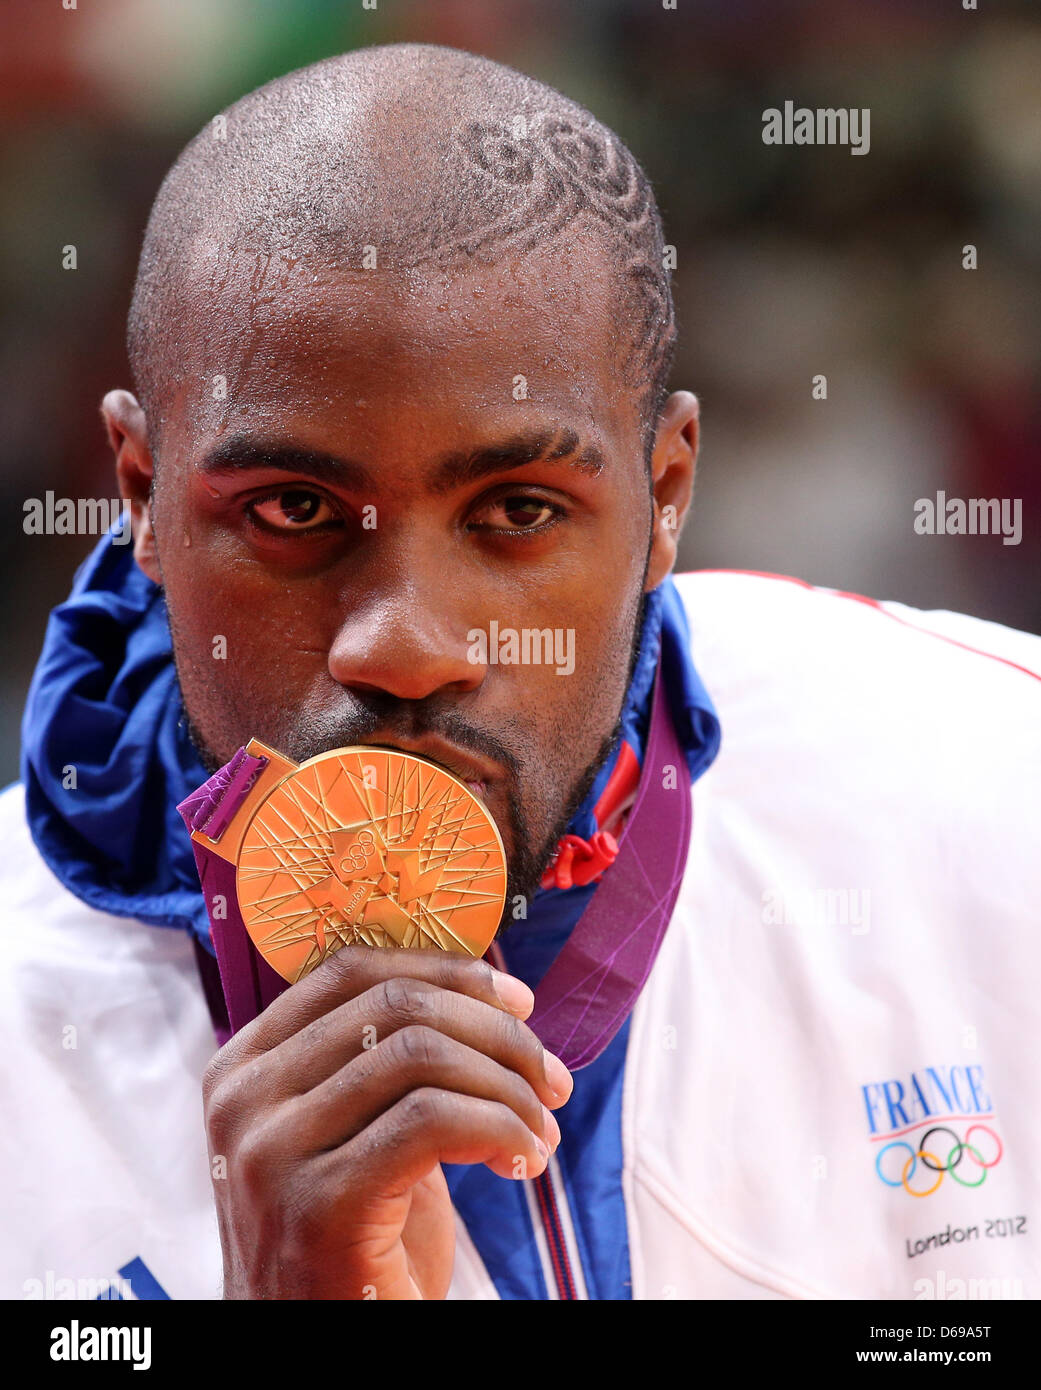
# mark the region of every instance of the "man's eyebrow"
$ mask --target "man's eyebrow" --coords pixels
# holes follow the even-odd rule
[[[522,433],[491,445],[486,445],[445,455],[434,465],[426,480],[434,493],[445,493],[499,471],[503,472],[538,461],[563,462],[594,477],[606,466],[602,450],[592,442],[582,446],[576,430],[568,428]],[[229,474],[256,469],[270,469],[306,475],[328,484],[360,492],[377,492],[378,484],[371,472],[360,462],[319,451],[302,448],[287,441],[262,439],[240,434],[229,437],[205,453],[195,468],[203,474]]]
[[[498,443],[445,455],[435,465],[426,479],[432,492],[444,493],[492,474],[505,471],[538,461],[551,462],[560,461],[592,476],[598,475],[606,465],[603,452],[596,444],[588,443],[583,447],[576,431],[566,428],[555,430],[533,431],[516,435]]]
[[[376,483],[370,471],[358,462],[319,451],[303,448],[285,441],[260,439],[244,435],[233,435],[209,450],[196,465],[197,471],[206,474],[229,474],[252,469],[270,469],[307,475],[319,481],[357,491],[375,491]]]

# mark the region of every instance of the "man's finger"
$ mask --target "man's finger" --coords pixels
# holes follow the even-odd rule
[[[534,996],[524,983],[491,967],[485,961],[438,950],[409,950],[350,945],[335,953],[302,980],[293,985],[221,1048],[210,1064],[204,1084],[205,1091],[230,1069],[271,1050],[307,1025],[384,980],[395,976],[423,979],[442,988],[462,993],[522,1018],[528,1017],[534,1006]]]
[[[286,1144],[294,1156],[312,1156],[348,1142],[414,1090],[435,1089],[499,1102],[508,1106],[532,1132],[542,1137],[551,1150],[559,1144],[560,1132],[550,1110],[542,1103],[536,1090],[516,1071],[432,1028],[410,1027],[397,1032],[344,1067],[317,1088],[286,1103],[281,1112]]]

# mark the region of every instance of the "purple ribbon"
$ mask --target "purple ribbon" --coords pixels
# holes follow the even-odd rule
[[[651,720],[636,799],[619,842],[619,852],[561,951],[536,990],[536,1007],[528,1022],[545,1047],[560,1057],[571,1071],[590,1064],[604,1051],[633,1009],[657,955],[682,882],[692,827],[692,810],[687,762],[670,717],[659,666],[653,697]]]
[[[288,983],[272,969],[257,950],[247,932],[238,904],[235,866],[194,840],[192,844],[201,885],[211,922],[211,931],[219,972],[219,985],[213,978],[213,961],[200,946],[197,958],[218,1042],[221,1046],[288,988]],[[176,807],[188,830],[200,829],[217,842],[268,760],[252,758],[241,747],[231,760]],[[226,1014],[219,1009],[219,992],[223,993]]]

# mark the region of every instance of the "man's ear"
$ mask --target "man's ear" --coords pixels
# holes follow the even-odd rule
[[[135,560],[144,573],[157,584],[162,584],[152,523],[150,496],[154,472],[154,464],[148,443],[145,412],[133,395],[124,390],[112,390],[105,395],[101,408],[110,444],[114,451],[120,496],[130,507]]]
[[[652,456],[653,528],[645,588],[645,592],[652,590],[667,576],[675,564],[678,538],[691,503],[699,437],[699,407],[697,398],[689,391],[676,391],[669,396],[660,415]]]

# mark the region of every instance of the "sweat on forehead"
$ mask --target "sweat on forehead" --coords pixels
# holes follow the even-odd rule
[[[593,242],[612,273],[616,302],[611,327],[620,336],[623,375],[650,438],[670,367],[675,330],[660,218],[647,177],[621,141],[582,107],[546,86],[502,65],[451,49],[420,44],[367,48],[291,73],[242,98],[202,131],[184,150],[161,186],[146,231],[128,325],[128,346],[136,390],[155,430],[164,412],[166,389],[184,355],[185,296],[219,296],[233,258],[301,258],[345,271],[400,272],[450,270],[534,257],[551,244]],[[185,284],[203,246],[211,269],[204,283]]]

